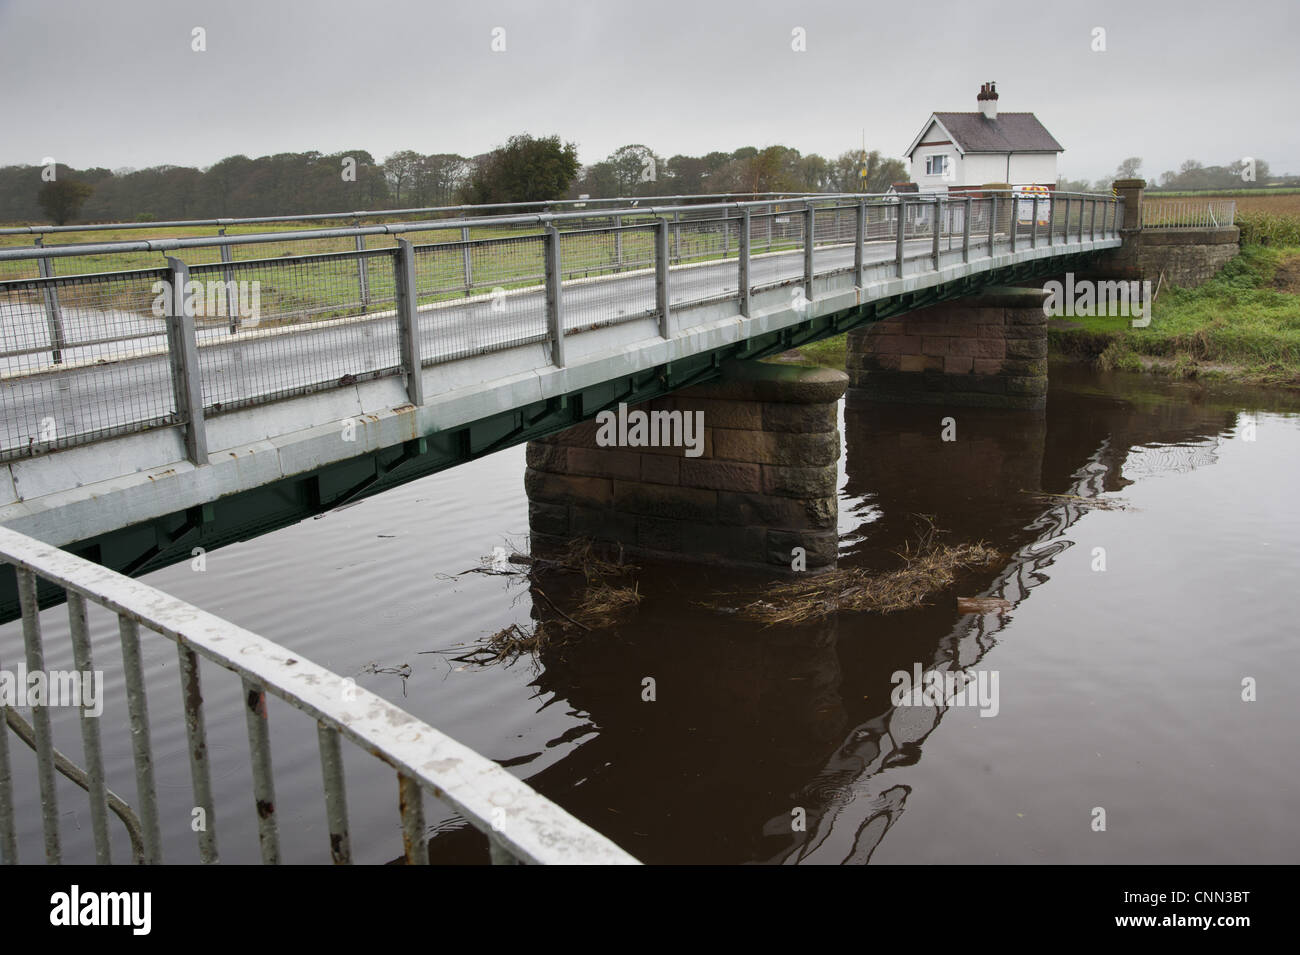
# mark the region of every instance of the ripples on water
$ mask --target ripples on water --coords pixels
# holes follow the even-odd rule
[[[887,568],[915,530],[914,514],[931,514],[950,542],[983,539],[1007,556],[994,568],[967,576],[926,608],[887,616],[845,615],[819,626],[757,630],[699,605],[739,581],[722,571],[648,567],[640,580],[645,599],[635,619],[557,658],[480,669],[434,653],[531,619],[529,591],[498,576],[453,576],[528,535],[522,447],[509,450],[259,539],[210,552],[202,574],[183,564],[148,575],[149,583],[279,642],[377,692],[498,762],[647,862],[1010,862],[1183,863],[1295,862],[1300,848],[1300,772],[1293,754],[1297,707],[1286,676],[1300,668],[1292,604],[1300,553],[1300,422],[1284,395],[1205,390],[1055,367],[1047,416],[959,410],[957,443],[939,442],[939,410],[852,404],[844,409],[840,520],[842,564]],[[223,861],[256,862],[257,841],[237,680],[207,666],[205,692]],[[151,719],[168,861],[194,861],[188,767],[173,644],[145,636]],[[286,861],[328,861],[313,721],[273,701],[270,709],[278,801]],[[345,745],[353,842],[359,861],[385,862],[400,853],[395,780],[387,769]],[[891,707],[891,673],[921,665],[999,671],[1000,712],[987,719],[971,708]],[[135,801],[113,619],[92,611],[92,638],[110,695],[103,722],[110,785]],[[430,803],[428,817],[436,861],[483,861],[483,843],[455,814]],[[15,740],[23,859],[42,856],[32,758]],[[60,780],[66,858],[94,858],[84,795]],[[48,668],[71,667],[63,608],[44,613]],[[1008,615],[959,616],[953,595],[1000,595],[1014,604]],[[78,723],[56,711],[56,746],[80,756]],[[22,651],[14,624],[0,629],[0,661],[10,667]],[[1032,492],[1122,500],[1125,509],[1101,510]],[[658,702],[641,702],[642,677],[656,678]],[[1240,701],[1244,677],[1258,679],[1258,702]],[[1096,807],[1106,810],[1106,832],[1091,831]],[[410,677],[377,671],[408,664]]]

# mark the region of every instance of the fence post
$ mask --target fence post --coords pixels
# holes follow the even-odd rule
[[[973,203],[971,197],[967,196],[963,198],[963,225],[962,258],[963,263],[969,263],[969,255],[971,231],[972,224],[971,217],[973,210]]]
[[[0,696],[0,865],[13,866],[19,863],[14,816],[14,803],[11,766],[9,757],[6,706]]]
[[[558,367],[564,367],[564,322],[562,306],[559,237],[558,231],[554,225],[547,225],[544,234],[544,252],[547,324],[551,345],[551,362]]]
[[[811,201],[807,201],[805,211],[804,246],[804,287],[806,300],[811,303],[813,298],[814,258],[815,228],[815,208]]]
[[[766,212],[765,220],[766,222],[766,247],[764,251],[771,252],[772,243],[773,203],[768,203],[765,208]]]
[[[681,262],[679,211],[674,211],[673,216],[673,252],[672,261],[677,264]]]
[[[724,207],[722,214],[722,249],[724,260],[729,254],[729,221],[728,210]]]
[[[45,282],[43,286],[43,295],[53,363],[58,364],[63,362],[62,352],[65,347],[65,336],[56,286],[51,282]],[[54,274],[49,257],[41,257],[38,261],[39,276],[43,279],[54,279]],[[43,246],[42,238],[36,240],[36,246]]]
[[[1097,201],[1095,198],[1090,200],[1089,231],[1089,241],[1095,241],[1096,229],[1096,223]]]
[[[358,254],[358,275],[361,306],[361,313],[366,314],[370,302],[368,280],[368,265],[366,257]],[[361,235],[355,235],[355,248],[358,253],[365,252],[365,237]],[[360,226],[360,218],[354,218],[354,226]]]
[[[741,315],[748,318],[751,312],[750,277],[750,209],[746,207],[742,209],[738,249],[738,273],[739,311]]]
[[[239,320],[238,307],[238,296],[232,293],[234,286],[233,270],[230,266],[232,255],[229,244],[224,243],[219,246],[220,260],[223,265],[222,276],[226,289],[225,300],[230,334],[235,334],[238,329]],[[225,237],[225,226],[219,229],[219,236]]]
[[[472,269],[470,239],[470,229],[467,225],[461,228],[463,271],[466,298],[472,295],[473,273]]]
[[[422,366],[418,336],[418,303],[413,250],[413,246],[409,239],[398,238],[394,262],[395,297],[401,365],[406,378],[408,400],[417,407],[423,406]]]
[[[1014,254],[1017,250],[1019,203],[1019,199],[1012,189],[1009,196],[1010,208],[1010,219],[1009,223],[1010,235],[1010,251]]]
[[[621,272],[623,261],[622,230],[622,215],[615,215],[613,219],[615,230],[614,235],[616,272]]]
[[[902,277],[904,273],[905,231],[906,226],[907,200],[901,196],[897,207],[898,213],[898,220],[896,234],[896,273],[898,277]]]
[[[197,466],[209,463],[193,309],[188,304],[187,286],[189,281],[189,267],[177,258],[168,256],[167,260],[172,290],[170,314],[166,317],[168,337],[168,353],[177,414],[183,420],[187,458]]]
[[[855,285],[861,289],[865,283],[864,247],[866,239],[866,225],[867,205],[865,199],[860,199],[857,207],[855,237],[855,256],[854,260],[855,278]]]
[[[1054,195],[1050,195],[1048,201],[1048,228],[1047,243],[1049,247],[1055,245],[1054,236],[1054,227],[1057,203],[1055,199]]]
[[[1037,248],[1038,240],[1037,225],[1038,221],[1037,217],[1038,213],[1039,198],[1036,192],[1032,199],[1031,215],[1032,219],[1031,226],[1031,248]]]
[[[61,852],[55,771],[56,766],[51,728],[50,710],[49,706],[37,705],[32,707],[32,725],[35,744],[46,864],[61,864]],[[22,567],[15,567],[21,613],[26,666],[32,674],[44,671],[44,653],[42,641],[37,592],[37,579],[34,572]],[[10,731],[7,725],[0,728],[6,734]]]
[[[936,195],[934,207],[934,221],[932,241],[932,257],[935,270],[938,271],[940,267],[941,234],[943,225],[943,199]]]
[[[997,196],[994,194],[989,197],[990,201],[989,226],[988,237],[989,256],[993,257],[995,253],[995,243],[997,216]]]
[[[660,217],[657,222],[655,233],[655,279],[656,305],[659,315],[659,328],[661,336],[666,339],[670,337],[669,265],[668,236],[670,226],[668,218]]]

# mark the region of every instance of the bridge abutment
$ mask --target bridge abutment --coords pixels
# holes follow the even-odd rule
[[[1238,227],[1207,224],[1166,228],[1142,228],[1145,182],[1141,179],[1115,180],[1114,191],[1124,199],[1124,216],[1120,232],[1124,240],[1122,247],[1106,250],[1099,256],[1095,270],[1099,277],[1150,282],[1154,287],[1161,284],[1194,288],[1210,280],[1239,252],[1240,231]]]
[[[881,321],[848,333],[846,362],[851,390],[858,396],[881,401],[1038,410],[1045,407],[1047,390],[1047,340],[1043,290],[1006,287],[990,289],[963,299],[941,303]]]
[[[535,548],[565,546],[572,539],[586,538],[623,548],[629,554],[745,567],[770,572],[792,571],[797,548],[802,548],[807,571],[833,568],[838,550],[837,463],[841,451],[837,403],[845,391],[848,376],[832,369],[749,362],[728,363],[721,381],[689,388],[615,413],[614,420],[599,418],[528,444],[525,486],[529,497],[531,537]],[[673,412],[701,427],[695,447],[639,445],[634,423],[638,412],[665,422]]]

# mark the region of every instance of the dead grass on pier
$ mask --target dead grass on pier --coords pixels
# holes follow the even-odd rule
[[[843,611],[887,614],[923,606],[929,597],[952,586],[958,571],[988,565],[1000,555],[982,542],[955,545],[929,544],[922,548],[910,546],[899,555],[905,564],[899,569],[877,574],[862,568],[838,569],[815,577],[774,584],[766,589],[763,596],[740,605],[733,610],[740,618],[768,626],[797,625],[819,621]],[[724,609],[724,604],[713,604],[714,609]]]

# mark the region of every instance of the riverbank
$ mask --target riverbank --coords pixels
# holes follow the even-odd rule
[[[1247,245],[1215,278],[1195,289],[1166,288],[1158,294],[1148,327],[1134,328],[1128,318],[1101,316],[1048,319],[1049,357],[1089,362],[1101,370],[1143,371],[1185,379],[1201,378],[1300,388],[1300,247]]]
[[[1300,246],[1246,246],[1215,278],[1195,290],[1167,287],[1159,292],[1147,328],[1133,328],[1126,317],[1053,318],[1048,321],[1049,359],[1087,362],[1102,370],[1141,371],[1183,379],[1221,380],[1252,384],[1300,388]],[[801,347],[785,356],[837,368],[845,368],[846,340],[842,335]]]

